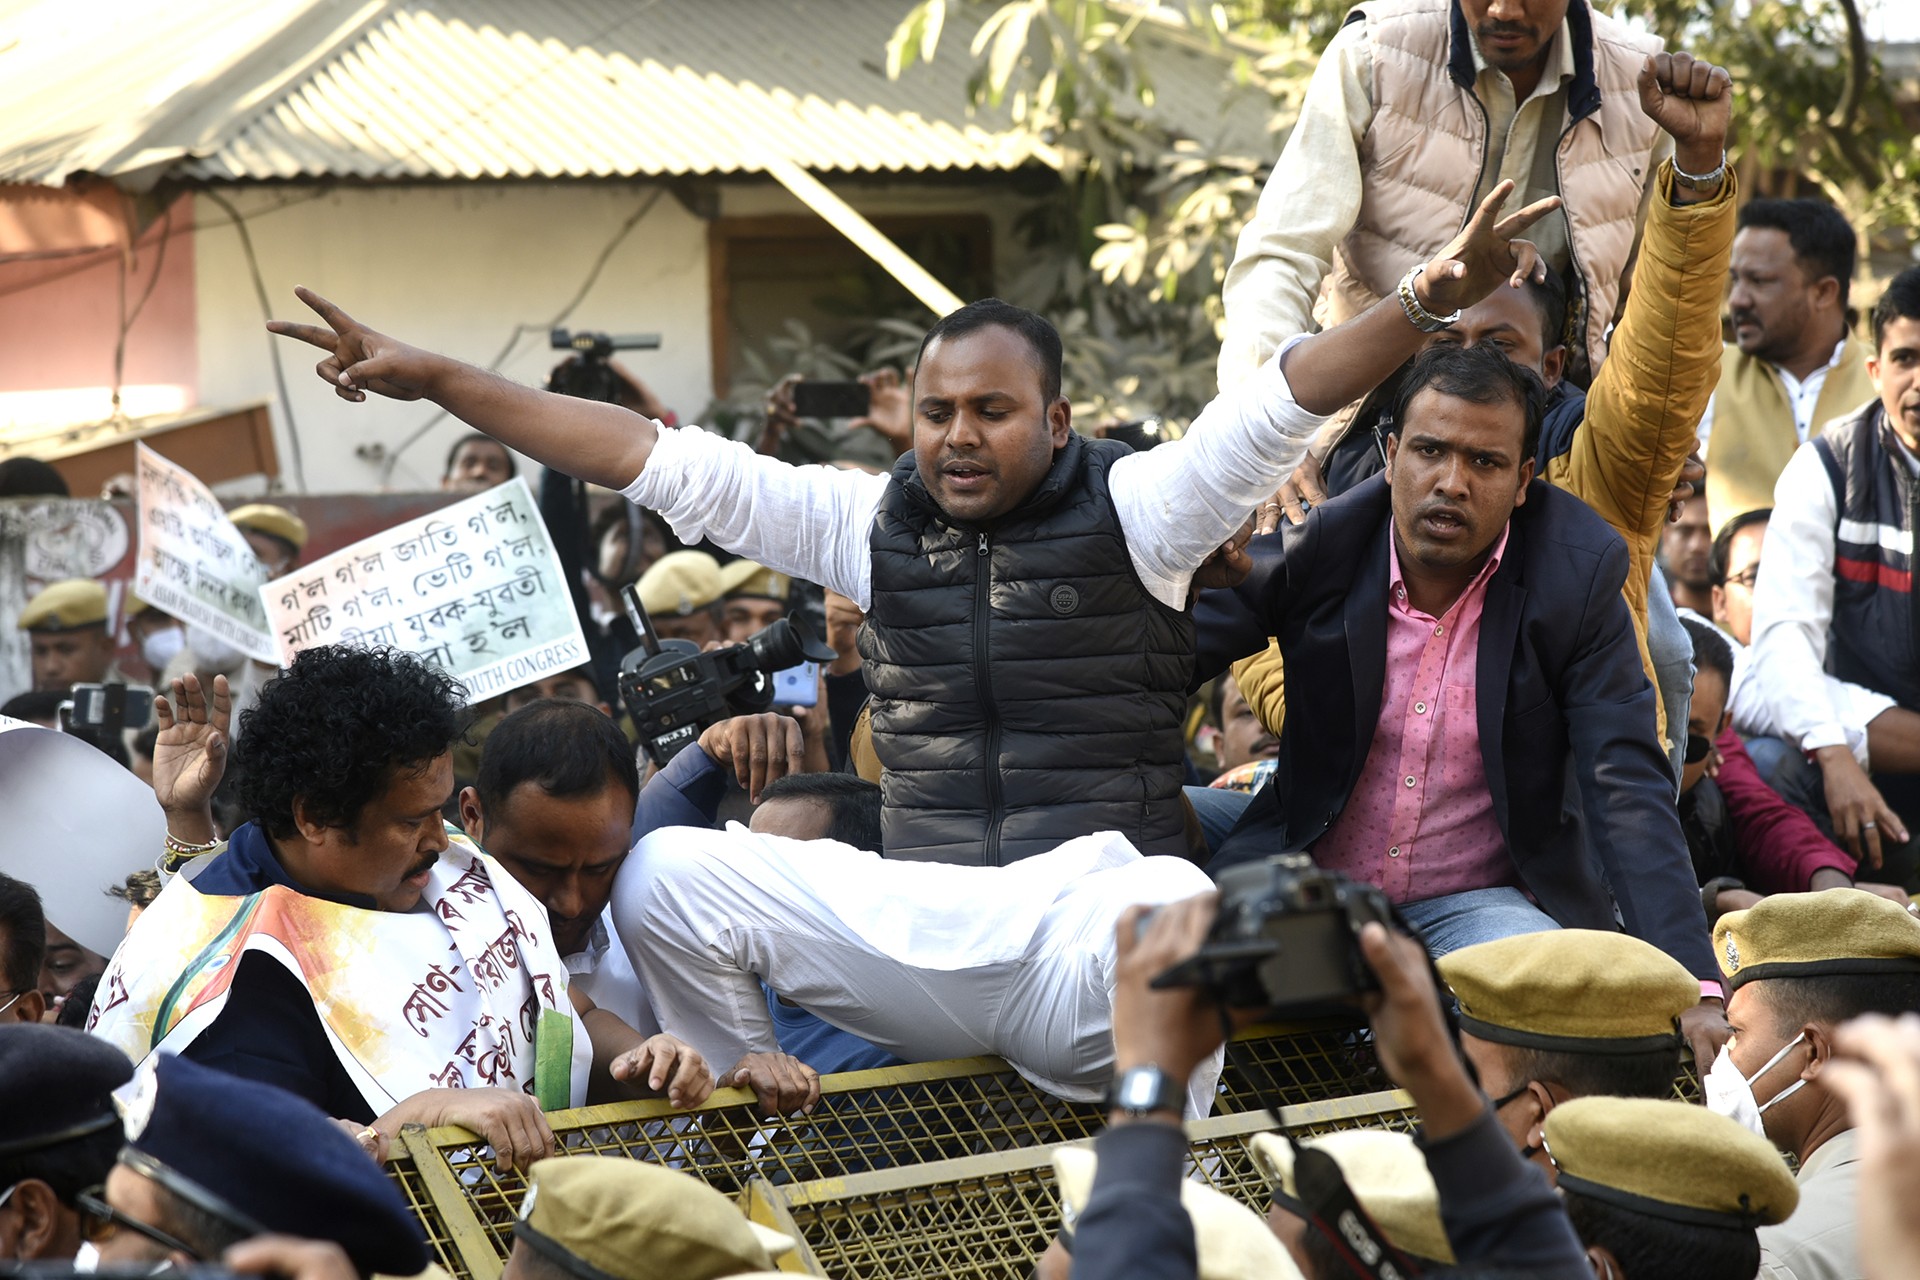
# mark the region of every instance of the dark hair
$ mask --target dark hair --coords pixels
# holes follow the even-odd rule
[[[1795,1027],[1812,1023],[1838,1024],[1870,1013],[1896,1017],[1903,1013],[1920,1012],[1920,973],[1883,973],[1879,974],[1833,974],[1763,979],[1765,1002],[1778,1027]]]
[[[1744,512],[1726,521],[1715,535],[1710,552],[1709,567],[1709,577],[1711,585],[1724,587],[1728,579],[1730,545],[1733,538],[1743,530],[1753,525],[1770,522],[1772,511],[1770,507]]]
[[[769,784],[761,792],[761,805],[779,799],[815,801],[826,806],[832,817],[826,838],[860,849],[877,853],[882,850],[882,792],[878,785],[849,773],[811,773],[787,775]]]
[[[1554,1051],[1503,1045],[1510,1078],[1557,1084],[1576,1096],[1634,1097],[1659,1099],[1670,1097],[1682,1062],[1678,1045],[1622,1054],[1594,1054]]]
[[[1307,1265],[1300,1269],[1309,1280],[1344,1280],[1356,1273],[1348,1263],[1343,1249],[1309,1221],[1301,1235],[1302,1254]],[[1446,1265],[1436,1260],[1423,1258],[1403,1250],[1401,1251],[1421,1272],[1446,1272]]]
[[[60,706],[71,696],[70,691],[50,690],[35,690],[19,694],[0,705],[0,714],[17,719],[37,721],[55,719]]]
[[[491,820],[498,821],[513,790],[529,781],[554,798],[600,795],[611,782],[636,798],[641,787],[633,749],[613,719],[593,706],[570,699],[539,699],[506,715],[487,736],[474,785],[481,804]]]
[[[1729,693],[1732,685],[1734,660],[1732,650],[1725,637],[1714,627],[1690,617],[1683,617],[1681,621],[1692,642],[1693,659],[1695,667],[1702,670],[1711,670],[1720,674]]]
[[[1549,268],[1541,279],[1528,278],[1526,283],[1527,291],[1540,316],[1542,327],[1542,354],[1566,343],[1568,296],[1566,283],[1558,272]]]
[[[95,999],[102,973],[89,973],[81,978],[68,993],[55,1018],[55,1025],[84,1032]]]
[[[478,432],[473,432],[458,438],[449,449],[443,469],[443,477],[452,471],[455,461],[462,450],[470,444],[483,443],[500,449],[506,458],[509,479],[517,475],[517,462],[511,449],[494,438]]]
[[[1872,318],[1876,354],[1882,346],[1886,329],[1895,319],[1902,318],[1920,320],[1920,266],[1908,268],[1894,277],[1875,305]]]
[[[1532,458],[1537,454],[1547,394],[1543,381],[1531,370],[1517,364],[1491,343],[1469,347],[1449,343],[1431,346],[1417,356],[1402,381],[1391,406],[1392,430],[1397,433],[1404,428],[1408,406],[1416,396],[1427,389],[1476,404],[1512,404],[1520,408],[1525,419],[1520,463]]]
[[[63,1205],[73,1208],[77,1194],[104,1183],[127,1139],[122,1125],[114,1124],[101,1130],[37,1149],[0,1155],[0,1188],[32,1178],[44,1182]]]
[[[325,644],[300,652],[285,673],[264,685],[254,706],[243,713],[233,752],[239,809],[276,839],[295,836],[294,804],[302,801],[310,821],[352,831],[364,807],[387,789],[397,771],[416,773],[448,751],[464,719],[463,689],[451,676],[410,653]]]
[[[48,496],[59,497],[71,497],[70,489],[63,475],[54,466],[35,458],[22,456],[0,460],[0,498]]]
[[[1621,1274],[1633,1280],[1750,1280],[1759,1271],[1760,1247],[1755,1229],[1731,1225],[1685,1224],[1612,1204],[1567,1188],[1563,1183],[1560,1189],[1566,1211],[1582,1244],[1606,1248],[1619,1261]]]
[[[137,908],[144,909],[157,898],[163,886],[157,871],[149,868],[129,873],[121,884],[109,886],[105,891],[108,896],[118,898]]]
[[[1784,233],[1803,272],[1811,281],[1831,276],[1839,283],[1838,303],[1843,309],[1849,305],[1850,285],[1855,268],[1857,240],[1853,229],[1843,214],[1830,202],[1811,198],[1755,198],[1741,208],[1737,221],[1738,229],[1770,229]]]
[[[8,994],[37,990],[46,945],[46,924],[41,900],[34,886],[0,872],[0,930],[5,932],[6,950],[0,970],[0,979],[5,981]]]
[[[188,1201],[161,1183],[155,1182],[152,1188],[156,1222],[149,1224],[192,1246],[202,1259],[216,1262],[226,1250],[252,1237],[250,1231]]]
[[[1061,395],[1063,357],[1061,339],[1053,324],[1036,313],[995,298],[986,298],[968,304],[938,320],[925,334],[915,361],[916,369],[924,358],[926,349],[937,339],[959,337],[990,327],[1001,327],[1014,331],[1028,344],[1040,376],[1044,402],[1050,404]]]

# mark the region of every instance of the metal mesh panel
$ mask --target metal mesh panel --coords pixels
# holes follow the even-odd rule
[[[896,1067],[822,1078],[822,1099],[811,1115],[770,1121],[756,1113],[750,1092],[720,1089],[698,1110],[675,1113],[663,1099],[549,1113],[562,1153],[626,1156],[685,1170],[726,1194],[738,1194],[756,1178],[776,1186],[882,1172],[941,1161],[1025,1150],[1094,1136],[1105,1124],[1100,1106],[1063,1102],[1034,1088],[998,1058],[976,1058]],[[510,1229],[526,1187],[522,1175],[494,1171],[491,1151],[462,1129],[412,1133],[394,1175],[427,1225],[441,1263],[462,1280],[490,1280],[511,1245]],[[1354,1025],[1316,1024],[1302,1027],[1250,1029],[1230,1044],[1216,1107],[1219,1116],[1261,1113],[1266,1105],[1308,1106],[1381,1088],[1377,1067]],[[984,1183],[977,1192],[981,1222],[994,1222],[995,1187]]]
[[[961,1158],[833,1180],[780,1186],[755,1181],[748,1194],[748,1212],[758,1220],[798,1236],[804,1246],[795,1265],[836,1280],[893,1280],[898,1277],[1028,1280],[1034,1260],[1059,1229],[1059,1206],[1051,1160],[1056,1145]],[[1191,1124],[1188,1174],[1263,1213],[1270,1196],[1251,1156],[1250,1137],[1273,1127],[1267,1116],[1241,1112]],[[1395,1092],[1282,1109],[1282,1121],[1302,1136],[1355,1127],[1411,1127],[1406,1095]]]

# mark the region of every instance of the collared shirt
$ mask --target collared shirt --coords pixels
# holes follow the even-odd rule
[[[1559,193],[1555,158],[1560,132],[1566,121],[1567,86],[1576,74],[1570,27],[1564,18],[1546,51],[1546,62],[1539,82],[1524,101],[1517,101],[1513,84],[1505,73],[1487,64],[1475,40],[1470,41],[1476,73],[1475,94],[1488,113],[1489,157],[1472,200],[1476,208],[1500,181],[1511,179],[1516,188],[1506,207],[1510,211]],[[1531,227],[1526,235],[1552,267],[1564,273],[1570,258],[1570,233],[1563,210],[1557,210]]]
[[[1487,585],[1503,556],[1509,533],[1504,529],[1485,566],[1440,618],[1423,613],[1409,602],[1393,536],[1389,535],[1389,585],[1385,683],[1377,725],[1361,775],[1345,808],[1312,850],[1316,863],[1379,886],[1396,902],[1412,902],[1515,881],[1488,788],[1477,720],[1477,654]]]
[[[610,911],[604,909],[595,922],[584,948],[562,958],[572,984],[598,1007],[609,1011],[644,1037],[650,1037],[662,1031],[643,984],[635,972],[628,954],[613,928]]]
[[[1780,380],[1792,413],[1798,441],[1804,444],[1812,433],[1817,403],[1829,372],[1841,364],[1847,350],[1847,335],[1844,331],[1828,362],[1809,373],[1805,379],[1798,379],[1789,371],[1770,362],[1765,362]],[[1711,398],[1696,430],[1703,458],[1708,456],[1710,437],[1714,420],[1715,398]]]
[[[1859,1238],[1858,1215],[1859,1160],[1856,1130],[1848,1130],[1829,1139],[1808,1156],[1795,1176],[1801,1196],[1795,1212],[1782,1224],[1757,1228],[1761,1249],[1760,1280],[1857,1280],[1864,1272]]]

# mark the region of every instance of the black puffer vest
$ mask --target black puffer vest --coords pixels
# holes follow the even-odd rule
[[[1915,508],[1920,492],[1878,400],[1826,428],[1815,441],[1815,452],[1824,465],[1837,498],[1834,593],[1826,666],[1831,675],[1892,697],[1903,707],[1920,710],[1920,615],[1915,612],[1912,585]]]
[[[1138,581],[1108,488],[1108,469],[1127,446],[1075,436],[1059,452],[1037,492],[991,527],[953,524],[926,491],[910,454],[901,459],[871,528],[873,605],[858,638],[872,701],[873,744],[884,772],[884,838],[887,857],[977,865],[1005,865],[1093,831],[1118,830],[1145,854],[1186,854],[1182,723],[1194,649],[1193,619],[1158,602]]]

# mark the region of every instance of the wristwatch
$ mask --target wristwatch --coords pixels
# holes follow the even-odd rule
[[[1151,1063],[1128,1068],[1116,1078],[1109,1097],[1109,1109],[1137,1118],[1154,1112],[1169,1111],[1179,1114],[1184,1110],[1185,1085],[1159,1066]]]
[[[1397,290],[1397,297],[1409,322],[1419,331],[1425,333],[1435,333],[1447,328],[1461,318],[1462,312],[1458,308],[1448,315],[1439,315],[1428,310],[1419,300],[1413,284],[1423,272],[1425,264],[1420,264],[1409,270],[1399,283]]]

